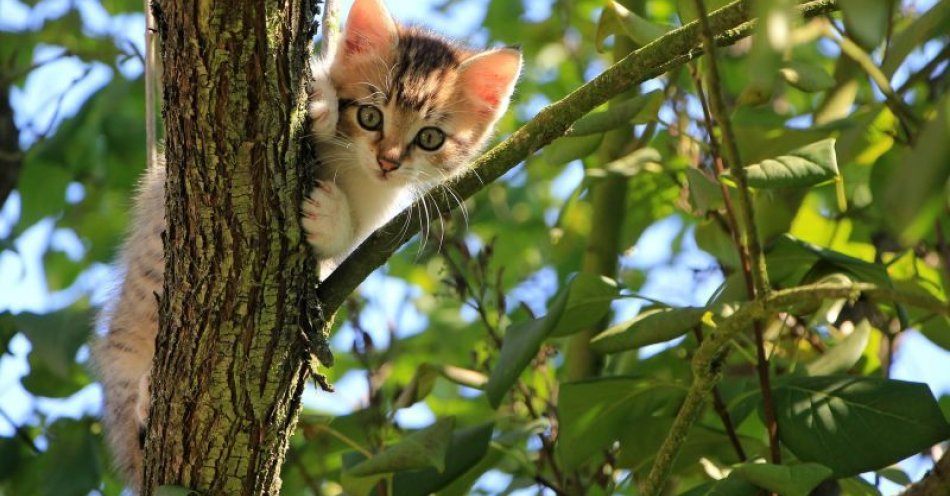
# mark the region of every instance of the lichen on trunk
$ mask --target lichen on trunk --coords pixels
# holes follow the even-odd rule
[[[300,328],[314,290],[314,267],[299,229],[298,207],[309,182],[313,155],[305,149],[304,128],[308,59],[319,0],[199,2],[160,0],[153,5],[162,44],[166,179],[165,287],[160,312],[161,325],[152,377],[152,402],[146,445],[144,494],[153,494],[159,485],[180,485],[208,494],[277,494],[280,484],[279,471],[296,419],[305,382],[309,375],[307,345]]]

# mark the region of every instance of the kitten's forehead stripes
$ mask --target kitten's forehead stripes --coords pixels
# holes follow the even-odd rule
[[[461,51],[451,44],[435,36],[415,28],[409,28],[400,33],[396,53],[396,58],[393,68],[393,84],[390,89],[390,98],[393,98],[401,105],[419,112],[441,91],[441,82],[449,71],[458,67],[461,61]]]

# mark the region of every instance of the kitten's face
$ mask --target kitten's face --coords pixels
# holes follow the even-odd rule
[[[370,180],[398,187],[409,185],[431,185],[458,173],[482,148],[498,118],[504,113],[520,69],[521,57],[519,51],[506,49],[475,53],[466,51],[419,29],[397,27],[379,0],[356,0],[350,13],[338,52],[330,69],[330,76],[341,104],[338,134],[349,142],[349,154],[354,158],[356,169]]]

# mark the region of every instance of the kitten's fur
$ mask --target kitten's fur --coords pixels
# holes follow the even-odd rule
[[[316,61],[308,110],[319,157],[323,163],[317,172],[319,181],[302,206],[302,226],[322,265],[330,269],[372,231],[387,221],[404,202],[460,171],[484,145],[497,119],[505,112],[522,64],[519,51],[508,49],[472,52],[419,29],[397,26],[380,0],[355,0],[337,52],[331,61]],[[105,390],[104,420],[117,467],[135,490],[142,481],[142,448],[140,438],[149,412],[149,376],[158,324],[158,301],[163,289],[164,258],[161,235],[164,230],[164,165],[147,172],[136,198],[131,229],[118,260],[125,274],[117,301],[103,315],[109,331],[95,346],[94,353]],[[376,113],[363,107],[372,106],[382,114],[380,130],[369,130],[360,122],[377,122],[370,118],[359,120],[358,112]],[[424,150],[422,144],[435,145],[441,132],[445,143],[433,151]],[[428,129],[427,142],[418,136],[422,129]]]

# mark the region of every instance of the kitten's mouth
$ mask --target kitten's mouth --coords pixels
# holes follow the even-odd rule
[[[394,181],[394,173],[380,170],[377,170],[373,175],[381,182],[386,183]]]

